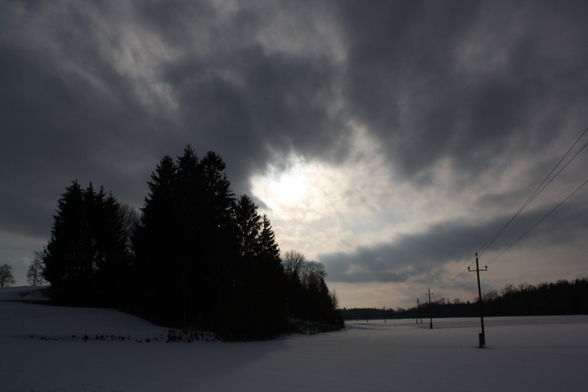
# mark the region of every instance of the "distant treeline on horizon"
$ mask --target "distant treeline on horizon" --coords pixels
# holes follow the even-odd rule
[[[537,285],[523,284],[516,287],[508,283],[500,292],[494,290],[490,291],[483,296],[483,307],[485,316],[515,316],[588,314],[588,277],[572,281],[560,280],[555,283],[542,283]],[[390,319],[411,318],[446,317],[473,317],[479,315],[479,306],[478,301],[466,302],[456,299],[450,302],[443,298],[431,303],[431,307],[426,303],[408,309],[374,308],[341,308],[341,314],[345,320]]]

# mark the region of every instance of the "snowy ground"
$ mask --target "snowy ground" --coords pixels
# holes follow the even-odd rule
[[[429,331],[427,323],[418,326],[411,320],[348,322],[346,330],[313,336],[291,336],[272,341],[240,343],[205,342],[187,343],[144,342],[148,339],[167,334],[167,330],[120,312],[102,309],[70,308],[15,302],[0,301],[0,391],[325,391],[555,391],[585,391],[588,383],[588,316],[487,318],[487,349],[477,349],[478,319],[435,319],[435,329]],[[124,340],[83,340],[71,337],[97,334],[129,337]],[[42,340],[41,336],[56,338],[60,340]]]
[[[28,286],[20,286],[16,287],[10,287],[0,288],[0,301],[18,301],[41,302],[47,302],[48,300],[46,292],[48,288],[48,286],[35,287],[35,288]]]

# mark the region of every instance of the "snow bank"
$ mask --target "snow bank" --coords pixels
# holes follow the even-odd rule
[[[61,338],[67,338],[73,335],[81,337],[85,335],[89,336],[102,335],[128,336],[139,338],[155,337],[167,333],[167,329],[153,325],[137,317],[111,309],[66,307],[32,304],[26,304],[15,302],[0,302],[0,335],[16,337],[25,337],[30,335]]]

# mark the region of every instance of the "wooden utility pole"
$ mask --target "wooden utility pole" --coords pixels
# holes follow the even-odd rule
[[[468,265],[468,271],[472,272],[476,272],[479,298],[480,322],[481,320],[481,332],[479,335],[479,348],[485,348],[485,334],[483,314],[483,308],[481,290],[480,279],[479,272],[487,271],[487,266],[484,267],[484,269],[480,269],[478,259],[478,253],[475,253],[476,259],[476,269],[472,270]]]
[[[427,292],[428,296],[429,307],[430,323],[430,329],[433,329],[432,313],[431,296],[430,288],[429,287]]]
[[[417,298],[416,313],[416,324],[419,324],[420,309],[420,305],[419,298]]]

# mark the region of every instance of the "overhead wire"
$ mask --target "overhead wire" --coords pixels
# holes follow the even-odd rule
[[[527,198],[521,206],[515,213],[494,235],[477,253],[481,256],[500,236],[506,229],[523,211],[564,169],[588,146],[588,141],[554,174],[553,174],[588,131],[588,126],[576,139],[566,152]]]
[[[562,200],[554,207],[545,214],[537,221],[526,231],[512,242],[491,260],[488,264],[490,264],[501,256],[514,246],[517,243],[527,236],[531,232],[540,224],[545,220],[564,204],[578,192],[582,188],[588,183],[588,179],[587,179],[576,188]]]

